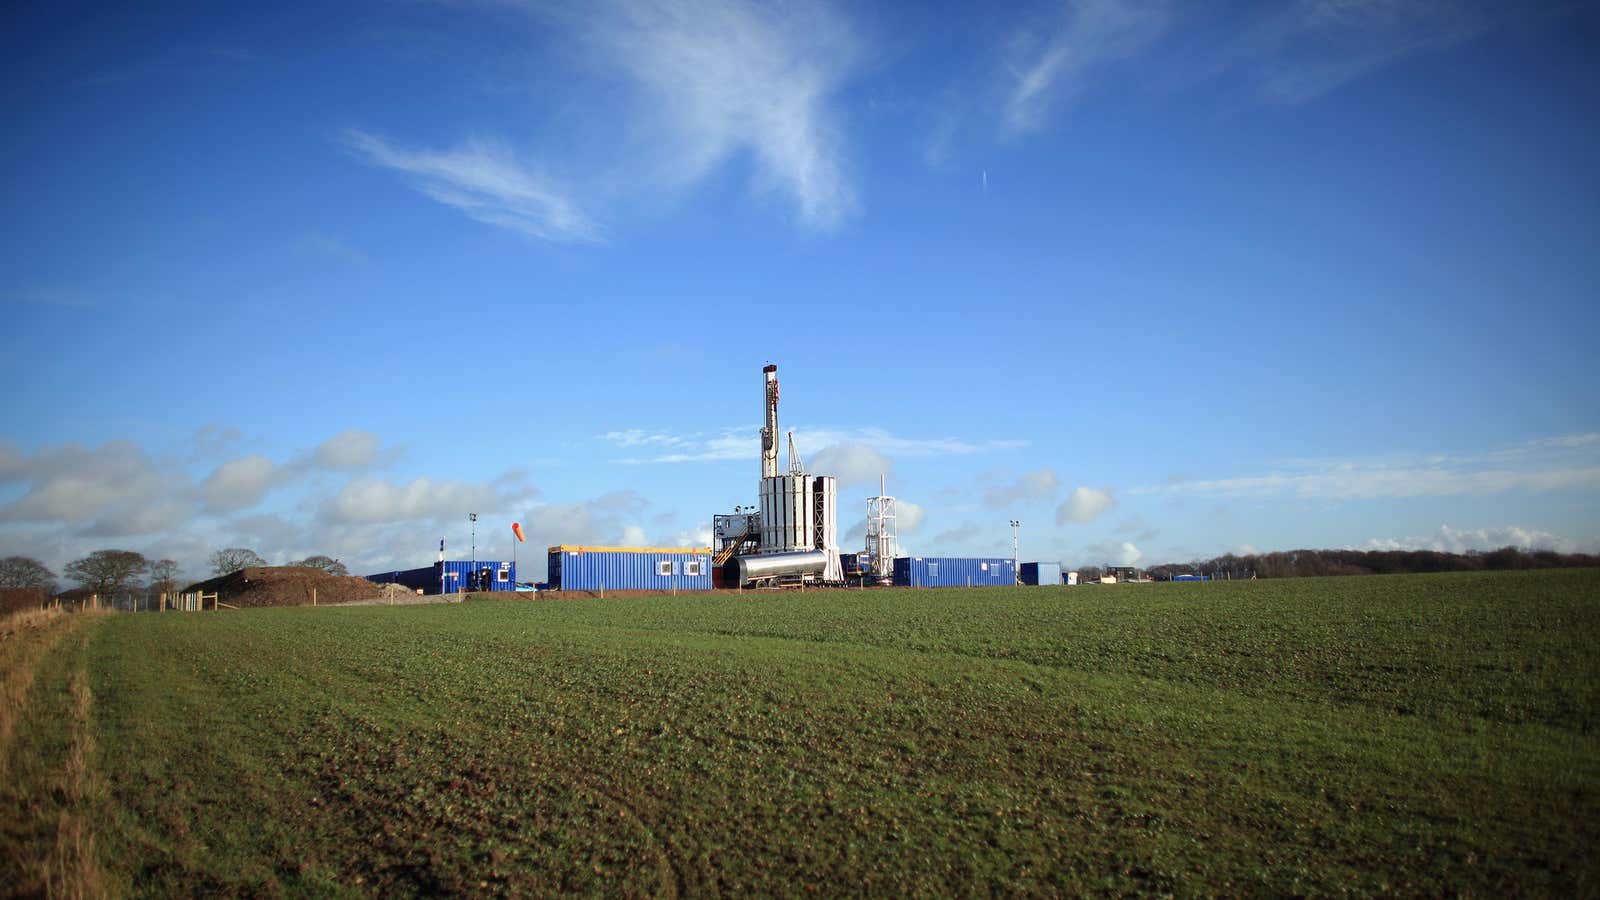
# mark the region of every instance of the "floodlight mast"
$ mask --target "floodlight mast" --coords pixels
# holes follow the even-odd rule
[[[1019,551],[1018,530],[1021,524],[1020,520],[1009,520],[1013,531],[1013,563],[1014,583],[1020,584],[1020,572],[1018,566]]]
[[[777,477],[779,473],[778,466],[779,449],[777,445],[779,385],[776,373],[778,367],[774,364],[769,364],[763,369],[764,377],[764,389],[765,423],[761,431],[762,449],[762,478]]]

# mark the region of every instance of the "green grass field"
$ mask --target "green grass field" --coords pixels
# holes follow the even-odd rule
[[[36,670],[7,749],[4,883],[35,890],[77,864],[101,890],[139,894],[461,892],[1039,894],[1094,892],[1600,894],[1600,571],[1565,571],[1105,587],[843,592],[116,616],[66,622]],[[73,749],[88,747],[88,768],[66,778]]]

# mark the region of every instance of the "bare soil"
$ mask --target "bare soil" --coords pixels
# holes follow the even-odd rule
[[[385,587],[356,576],[335,576],[314,567],[281,566],[277,567],[250,567],[231,574],[190,585],[183,592],[216,593],[220,602],[243,608],[302,605],[319,604],[331,604],[385,597]]]

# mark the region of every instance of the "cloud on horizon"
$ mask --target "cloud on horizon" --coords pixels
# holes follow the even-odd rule
[[[1576,540],[1560,536],[1547,531],[1511,526],[1460,530],[1442,524],[1437,531],[1427,535],[1396,538],[1374,538],[1353,549],[1368,550],[1407,550],[1418,549],[1461,554],[1473,551],[1490,551],[1510,546],[1525,550],[1552,550],[1559,553],[1600,553],[1600,538]]]
[[[1376,459],[1298,461],[1269,473],[1210,479],[1195,479],[1135,487],[1128,493],[1140,495],[1212,494],[1222,496],[1280,496],[1306,499],[1359,500],[1500,493],[1505,492],[1600,491],[1600,439],[1593,435],[1571,435],[1526,442],[1517,446],[1470,454],[1415,454]]]

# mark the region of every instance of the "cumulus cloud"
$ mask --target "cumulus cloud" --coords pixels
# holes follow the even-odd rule
[[[1098,564],[1122,566],[1135,566],[1144,556],[1139,548],[1131,542],[1105,541],[1086,548],[1090,565]]]
[[[1093,520],[1115,506],[1115,500],[1109,491],[1079,486],[1074,489],[1064,502],[1058,506],[1056,512],[1056,524],[1085,523]]]
[[[265,493],[280,477],[279,469],[271,460],[259,455],[252,455],[233,460],[220,466],[209,475],[201,485],[201,492],[208,512],[231,512],[252,507],[259,503]]]
[[[376,434],[358,429],[349,429],[332,436],[317,446],[309,459],[315,467],[333,470],[366,468],[378,462],[381,440]]]
[[[809,459],[808,469],[816,474],[831,475],[837,478],[841,487],[877,480],[878,476],[890,472],[893,464],[886,456],[869,446],[853,442],[845,442],[827,446]]]
[[[0,484],[25,484],[23,495],[0,507],[0,522],[59,524],[81,527],[98,537],[143,534],[172,526],[192,512],[192,485],[172,469],[172,463],[154,458],[133,442],[113,441],[94,449],[78,445],[41,448],[29,456],[6,444],[0,451]]]
[[[1433,534],[1395,538],[1372,538],[1358,549],[1375,550],[1401,550],[1420,549],[1461,554],[1471,551],[1488,551],[1510,546],[1526,550],[1551,550],[1561,553],[1589,553],[1600,552],[1600,538],[1576,540],[1560,536],[1547,531],[1512,526],[1472,529],[1455,529],[1443,524]]]
[[[462,517],[468,512],[497,512],[505,508],[505,499],[488,485],[419,477],[404,483],[392,482],[364,476],[346,483],[326,505],[325,514],[331,521],[351,523],[376,523],[419,520],[438,520]]]
[[[902,534],[916,532],[922,525],[926,517],[925,509],[920,505],[908,501],[896,500],[896,515],[897,531]]]
[[[259,504],[270,490],[283,486],[316,471],[356,471],[370,467],[380,460],[380,440],[377,435],[356,428],[337,433],[309,451],[282,465],[258,454],[233,459],[216,468],[201,484],[200,491],[207,513],[229,513],[249,509]]]
[[[1060,485],[1059,479],[1053,471],[1048,468],[1022,474],[1010,484],[990,488],[984,492],[984,503],[991,508],[1003,508],[1018,502],[1028,502],[1052,499],[1058,492]]]

